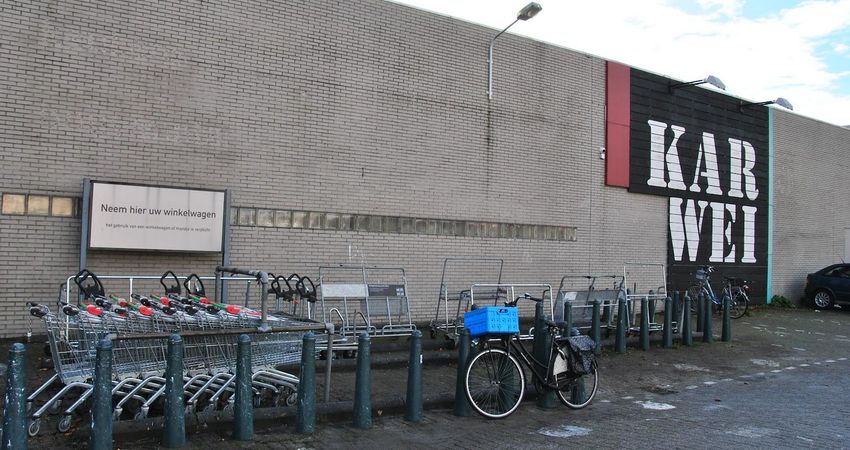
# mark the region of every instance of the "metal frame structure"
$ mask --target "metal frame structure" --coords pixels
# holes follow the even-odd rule
[[[468,266],[481,266],[492,265],[498,268],[496,276],[492,283],[500,284],[505,260],[497,258],[458,258],[450,257],[443,260],[440,285],[435,314],[429,325],[432,339],[436,337],[439,333],[443,333],[447,339],[453,342],[459,337],[459,332],[463,326],[463,313],[469,311],[471,296],[467,287],[478,282],[490,281],[473,276],[464,277],[460,275],[461,280],[448,280],[454,278],[454,269],[462,269],[464,273],[469,273]],[[494,290],[489,298],[497,302],[501,298],[498,291]],[[457,306],[451,316],[449,302],[456,302]],[[451,289],[455,286],[461,286],[456,295]]]

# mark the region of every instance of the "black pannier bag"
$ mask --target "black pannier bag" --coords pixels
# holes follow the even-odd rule
[[[579,336],[573,336],[569,337],[570,361],[570,371],[577,375],[584,375],[592,372],[592,365],[595,359],[595,341],[588,336],[583,335]]]

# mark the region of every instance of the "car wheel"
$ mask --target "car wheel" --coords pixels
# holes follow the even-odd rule
[[[821,291],[816,292],[813,299],[814,307],[818,309],[823,309],[832,308],[834,304],[834,300],[833,296],[829,292],[824,290],[819,290]]]

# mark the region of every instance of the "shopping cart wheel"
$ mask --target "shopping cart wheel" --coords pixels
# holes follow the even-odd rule
[[[28,428],[28,434],[30,437],[34,437],[39,433],[40,429],[40,419],[36,419],[36,420],[31,421]]]
[[[297,392],[295,392],[286,397],[286,405],[289,406],[295,406],[297,402]]]
[[[234,409],[234,403],[230,402],[228,402],[224,407],[222,411],[226,414],[232,414]]]
[[[119,421],[120,419],[120,417],[123,411],[123,408],[115,408],[113,411],[113,421]]]
[[[209,403],[202,409],[201,413],[204,414],[212,414],[216,409],[216,404],[214,403]]]
[[[138,410],[134,415],[133,419],[136,420],[141,420],[147,418],[147,411],[145,410]]]
[[[72,417],[69,415],[65,415],[60,420],[58,424],[58,430],[60,433],[64,433],[68,431],[70,429],[71,425]]]

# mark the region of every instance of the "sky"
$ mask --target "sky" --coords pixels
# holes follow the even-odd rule
[[[850,126],[850,0],[537,0],[544,7],[537,16],[525,22],[517,22],[509,32],[621,63],[683,81],[694,81],[713,74],[726,84],[726,92],[747,101],[765,101],[782,97],[790,101],[796,113],[841,126]],[[397,2],[501,30],[513,21],[527,0],[391,0]]]

